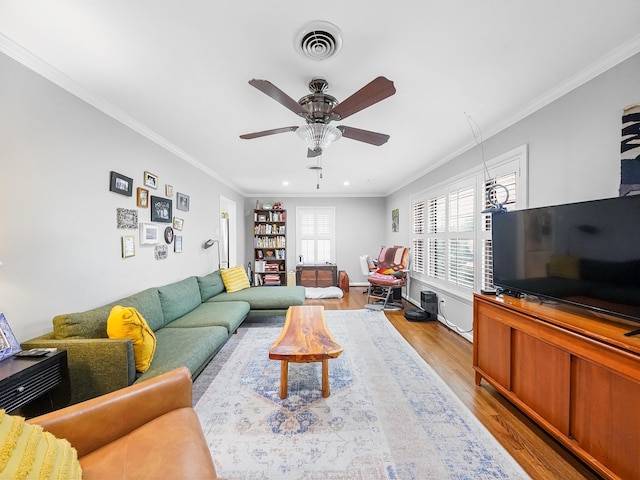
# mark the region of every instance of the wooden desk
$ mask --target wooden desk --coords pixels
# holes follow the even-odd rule
[[[301,363],[322,362],[322,396],[325,398],[330,396],[330,391],[328,375],[328,359],[336,358],[342,353],[343,349],[332,337],[326,325],[323,306],[291,306],[287,312],[285,322],[282,332],[269,351],[269,359],[281,361],[281,379],[280,398],[286,398],[288,387],[288,362]]]

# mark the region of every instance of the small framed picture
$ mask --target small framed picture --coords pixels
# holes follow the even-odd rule
[[[178,192],[176,196],[177,205],[177,209],[180,210],[185,211],[189,211],[190,203],[190,198],[188,195]]]
[[[138,229],[138,211],[136,210],[121,208],[117,208],[117,228],[122,229]]]
[[[7,358],[21,351],[20,345],[10,327],[4,314],[0,312],[0,360]]]
[[[113,171],[110,171],[110,191],[121,194],[127,196],[132,196],[133,184],[133,180],[130,178]]]
[[[151,214],[151,221],[154,222],[171,223],[172,219],[172,200],[162,197],[150,196]]]
[[[149,245],[158,244],[159,240],[159,226],[157,225],[145,223],[140,223],[140,245]]]
[[[156,260],[165,260],[168,256],[168,249],[167,245],[156,245],[154,251]]]
[[[168,245],[172,243],[174,239],[174,232],[171,226],[165,227],[164,236],[165,241]]]
[[[149,204],[149,190],[145,189],[141,187],[137,187],[137,206],[143,208],[148,208]]]
[[[172,197],[173,195],[173,186],[168,184],[166,184],[165,187],[165,195],[168,197]]]
[[[183,219],[178,217],[174,217],[173,220],[173,227],[175,230],[182,231],[184,223],[184,221]]]
[[[151,188],[156,189],[158,188],[158,176],[150,172],[146,171],[144,173],[144,182],[143,180],[144,185]]]
[[[258,222],[265,222],[266,220],[266,216],[264,215],[258,215]]]
[[[122,258],[127,258],[135,256],[135,236],[122,236]]]
[[[174,252],[177,253],[182,253],[182,241],[183,237],[181,236],[176,235],[174,239]]]

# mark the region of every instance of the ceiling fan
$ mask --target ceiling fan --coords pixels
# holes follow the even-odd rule
[[[288,132],[295,132],[307,142],[308,150],[307,157],[316,157],[322,154],[330,143],[342,137],[348,138],[377,146],[383,145],[390,139],[389,135],[342,125],[335,127],[328,124],[333,121],[340,121],[396,93],[394,83],[381,75],[341,102],[334,97],[325,93],[328,88],[328,82],[323,77],[314,77],[309,83],[309,89],[312,93],[296,101],[270,82],[266,80],[251,79],[248,83],[272,98],[306,121],[305,126],[291,126],[240,135],[240,139],[252,139],[270,135]]]

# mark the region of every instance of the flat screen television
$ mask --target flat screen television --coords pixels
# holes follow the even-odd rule
[[[493,279],[495,286],[504,293],[516,295],[527,294],[568,303],[618,317],[640,322],[640,196],[629,196],[492,214]]]

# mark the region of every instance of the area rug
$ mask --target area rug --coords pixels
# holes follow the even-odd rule
[[[326,311],[327,324],[333,336],[344,348],[344,353],[329,362],[331,395],[327,399],[321,396],[321,363],[289,364],[289,398],[279,399],[280,362],[268,360],[268,350],[281,331],[277,324],[244,328],[228,342],[214,360],[215,377],[204,391],[200,392],[195,408],[198,414],[219,475],[230,480],[270,479],[274,480],[477,479],[521,479],[530,478],[469,411],[442,380],[390,324],[382,312],[357,310],[353,311]]]

